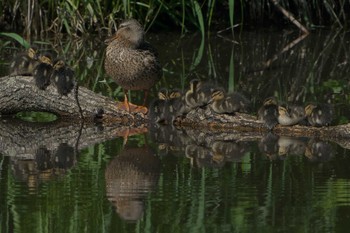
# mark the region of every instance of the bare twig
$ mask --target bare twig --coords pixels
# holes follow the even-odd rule
[[[281,6],[278,2],[278,0],[271,0],[271,1],[280,12],[284,15],[295,25],[305,34],[309,34],[309,32],[306,27],[303,26],[293,15],[293,14],[288,11]]]

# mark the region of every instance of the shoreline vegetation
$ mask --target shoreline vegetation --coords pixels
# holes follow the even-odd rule
[[[72,36],[81,36],[85,34],[98,33],[107,30],[109,34],[115,30],[120,20],[131,17],[136,18],[144,25],[146,30],[152,29],[157,31],[176,30],[183,34],[190,30],[198,30],[202,32],[216,31],[220,32],[233,30],[236,26],[247,27],[263,27],[273,25],[284,28],[294,24],[304,33],[309,29],[329,27],[346,28],[350,19],[350,14],[347,10],[350,6],[350,1],[327,0],[323,1],[273,0],[266,0],[262,1],[256,0],[249,1],[237,0],[219,1],[213,0],[199,1],[195,0],[185,1],[169,1],[157,0],[141,1],[121,0],[105,1],[81,0],[57,1],[29,0],[23,1],[9,0],[0,5],[0,32],[23,32],[27,39],[34,35],[39,35],[47,33],[66,33]]]

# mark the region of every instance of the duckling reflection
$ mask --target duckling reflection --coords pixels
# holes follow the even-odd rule
[[[142,217],[144,210],[144,199],[148,193],[152,191],[156,185],[158,181],[160,170],[160,161],[149,147],[131,148],[126,148],[109,163],[105,171],[106,187],[106,192],[108,200],[114,205],[118,214],[122,219],[130,221],[136,221]]]
[[[279,156],[288,155],[302,155],[305,153],[306,147],[306,143],[301,139],[292,137],[284,136],[280,136],[278,139],[278,152]]]
[[[329,142],[323,141],[319,139],[315,138],[313,138],[308,141],[305,153],[305,156],[311,161],[316,162],[316,161],[320,162],[329,161],[334,155],[334,150],[332,146]]]
[[[75,165],[74,154],[74,148],[65,143],[61,143],[58,147],[55,154],[44,146],[40,146],[35,152],[34,157],[32,154],[30,159],[21,159],[15,158],[11,160],[12,166],[12,170],[15,177],[20,181],[26,182],[30,190],[36,190],[40,182],[44,181],[48,181],[55,177],[61,176],[65,175],[68,169],[72,168],[73,165]]]
[[[221,154],[217,153],[217,154],[213,153],[213,151],[205,147],[196,145],[194,144],[189,144],[188,146],[187,144],[185,151],[186,157],[190,159],[191,166],[195,166],[199,168],[208,167],[216,168],[221,167],[225,164],[225,158],[223,154]]]
[[[179,152],[183,155],[183,150],[184,152],[185,145],[191,142],[191,140],[184,130],[178,129],[172,125],[161,125],[151,124],[148,132],[150,137],[152,141],[157,143],[158,144],[159,154],[164,155],[168,155],[173,154]]]
[[[76,162],[75,156],[75,152],[73,147],[66,143],[61,143],[58,147],[54,156],[55,163],[55,167],[57,168],[66,170],[74,166]]]
[[[259,149],[261,153],[263,153],[271,159],[276,159],[279,151],[278,144],[278,142],[279,136],[276,135],[270,132],[264,136],[260,141],[258,144]]]
[[[212,150],[215,156],[216,155],[220,155],[224,156],[225,160],[226,161],[231,161],[229,162],[237,161],[235,162],[241,161],[242,158],[248,150],[248,145],[245,143],[238,142],[232,141],[214,141],[211,145]]]

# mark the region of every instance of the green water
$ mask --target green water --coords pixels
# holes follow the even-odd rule
[[[198,131],[192,132],[168,127],[154,126],[144,135],[131,136],[124,147],[122,138],[117,137],[92,142],[82,137],[65,138],[66,134],[50,125],[39,130],[2,121],[0,125],[0,232],[347,232],[350,226],[350,155],[348,151],[335,143],[306,138],[267,137],[252,139],[242,138],[238,141],[220,141],[202,134]],[[191,35],[181,39],[175,34],[151,35],[150,40],[158,48],[164,68],[164,77],[153,91],[153,97],[159,87],[178,88],[186,89],[191,78],[210,80],[231,90],[239,90],[251,98],[256,108],[266,96],[275,95],[281,100],[302,103],[311,101],[330,102],[335,105],[337,118],[333,123],[348,122],[348,109],[350,37],[344,33],[315,32],[291,49],[281,55],[268,68],[263,65],[299,35],[289,32],[262,31],[236,34],[232,43],[230,35],[213,35],[202,43],[201,35]],[[74,68],[81,85],[115,98],[121,97],[121,93],[103,72],[103,50],[98,39],[88,39],[81,41],[61,41],[56,50],[65,57]],[[1,76],[6,74],[7,57],[15,50],[3,49]],[[142,95],[131,93],[135,102],[142,102]],[[43,136],[37,142],[31,132],[42,132]],[[48,132],[64,135],[50,140]],[[5,132],[15,132],[14,127],[22,132],[16,137]],[[95,127],[96,136],[103,129]]]

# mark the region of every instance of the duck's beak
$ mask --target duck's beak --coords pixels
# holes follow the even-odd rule
[[[115,39],[116,35],[113,35],[111,36],[105,40],[104,41],[105,44],[108,45]]]

